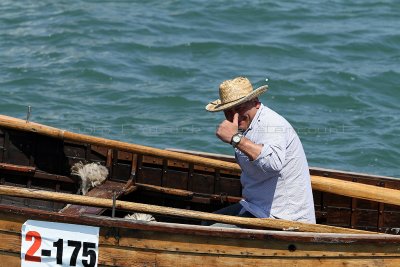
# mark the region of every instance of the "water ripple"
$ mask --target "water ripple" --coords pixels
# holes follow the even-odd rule
[[[260,97],[263,102],[286,117],[298,131],[309,159],[310,165],[394,176],[398,176],[400,121],[398,102],[400,98],[399,83],[400,37],[398,33],[400,5],[396,0],[380,1],[367,0],[316,2],[268,2],[255,0],[237,1],[212,1],[201,3],[197,1],[89,1],[64,0],[56,1],[17,1],[3,0],[0,8],[0,113],[25,118],[28,104],[32,106],[32,120],[84,133],[159,147],[175,147],[221,153],[232,153],[231,147],[215,139],[215,129],[223,118],[222,114],[204,112],[205,103],[218,98],[218,85],[222,80],[245,74],[258,86],[263,85],[268,77],[269,91]]]

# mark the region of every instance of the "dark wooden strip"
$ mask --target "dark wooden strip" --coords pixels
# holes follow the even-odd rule
[[[164,150],[178,152],[187,154],[191,155],[195,155],[208,158],[222,160],[232,162],[236,162],[236,160],[234,156],[230,155],[220,154],[203,152],[199,151],[194,151],[181,149],[167,148]]]
[[[198,199],[203,199],[202,204],[206,198],[208,204],[210,201],[214,201],[222,203],[236,203],[240,201],[241,197],[230,196],[226,194],[209,194],[193,192],[193,191],[179,189],[153,185],[149,184],[141,183],[135,183],[134,185],[137,189],[147,191],[160,193],[174,196],[183,197],[189,199],[195,198]]]
[[[14,172],[27,173],[33,173],[37,170],[36,169],[35,167],[19,165],[4,163],[0,163],[0,170],[2,170]]]
[[[220,193],[221,182],[220,179],[220,172],[219,170],[215,170],[214,177],[214,191],[213,193],[215,194]]]
[[[74,179],[70,177],[66,176],[53,174],[41,171],[36,171],[33,176],[35,178],[49,180],[64,182],[69,183],[75,183],[78,182]]]
[[[53,174],[42,171],[37,169],[36,167],[20,165],[4,163],[0,163],[0,171],[4,171],[10,173],[22,175],[25,177],[31,178],[29,177],[40,179],[51,180],[64,182],[71,183],[76,183],[76,180],[67,176]]]
[[[190,191],[165,187],[153,185],[140,183],[135,183],[135,187],[136,186],[140,189],[167,194],[172,195],[184,197],[192,197],[194,193]]]
[[[358,217],[356,212],[357,206],[357,202],[358,202],[356,198],[351,198],[351,209],[350,222],[350,226],[353,230],[356,226]],[[353,178],[352,180],[353,182],[357,182],[357,178]]]
[[[187,188],[188,190],[192,191],[193,189],[193,179],[194,165],[195,164],[191,163],[189,165],[188,171]]]
[[[356,227],[358,219],[358,213],[356,212],[357,210],[357,204],[358,200],[355,198],[351,198],[351,208],[350,223],[350,227],[354,229]]]
[[[143,155],[139,154],[138,153],[137,164],[137,170],[135,174],[135,179],[136,177],[135,181],[143,181]]]
[[[112,149],[108,149],[107,152],[106,163],[106,167],[109,169],[111,169],[112,165],[113,154],[113,150]]]
[[[91,145],[89,144],[88,143],[85,147],[85,158],[86,162],[90,162],[91,160]]]
[[[33,134],[32,137],[32,144],[29,148],[30,151],[29,156],[29,166],[34,166],[35,164],[35,160],[36,156],[35,153],[37,153],[37,143],[38,143],[37,139],[37,135],[35,134]]]
[[[10,145],[10,136],[9,131],[5,131],[4,136],[4,141],[3,152],[3,156],[2,158],[3,162],[8,162],[8,158]]]
[[[384,221],[384,208],[385,204],[383,203],[379,203],[378,210],[378,220],[377,224],[378,228],[378,231],[382,232],[383,231]],[[382,187],[385,187],[385,183],[381,181],[378,185]]]
[[[133,154],[132,156],[131,167],[131,178],[135,180],[136,178],[137,169],[138,163],[138,156],[137,154]]]
[[[166,185],[168,185],[167,180],[166,182],[168,175],[167,177],[168,167],[168,161],[167,159],[163,159],[162,164],[163,167],[162,168],[161,186]]]

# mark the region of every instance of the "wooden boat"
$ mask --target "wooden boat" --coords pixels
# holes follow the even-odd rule
[[[238,201],[241,195],[240,170],[230,157],[220,155],[182,151],[163,150],[78,134],[5,116],[0,116],[0,241],[0,266],[21,266],[21,227],[28,220],[34,220],[94,226],[100,227],[98,259],[99,266],[296,266],[311,266],[317,264],[325,266],[400,266],[400,236],[396,236],[400,220],[399,197],[400,179],[311,168],[317,225],[267,219],[239,218],[208,213]],[[93,189],[85,196],[78,195],[79,181],[76,176],[71,175],[71,166],[78,162],[90,163],[96,162],[109,168],[109,176],[105,183]],[[150,213],[156,218],[156,222],[133,221],[122,218],[129,212],[135,211]],[[228,228],[200,226],[202,220],[240,225],[240,228]]]

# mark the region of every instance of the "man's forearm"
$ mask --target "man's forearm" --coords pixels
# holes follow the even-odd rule
[[[260,154],[262,150],[263,146],[264,145],[252,143],[252,141],[245,137],[242,137],[239,144],[235,147],[237,148],[241,151],[248,156],[251,161],[255,160]]]

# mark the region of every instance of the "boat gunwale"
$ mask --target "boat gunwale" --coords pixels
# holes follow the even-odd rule
[[[371,174],[354,172],[348,171],[344,171],[332,169],[317,167],[309,167],[311,173],[312,172],[327,172],[330,174],[326,177],[330,177],[334,175],[348,175],[360,178],[373,179],[381,179],[394,181],[399,182],[400,178],[389,176],[384,176]],[[338,178],[332,177],[333,178],[337,179]],[[321,175],[324,176],[326,175]]]
[[[390,243],[395,244],[400,244],[400,236],[385,234],[347,234],[325,233],[298,232],[250,229],[215,227],[174,223],[158,222],[133,221],[121,218],[114,218],[96,215],[87,215],[83,214],[79,215],[65,214],[50,211],[0,204],[0,212],[7,212],[7,215],[12,217],[12,214],[22,217],[26,215],[27,219],[40,219],[49,221],[87,225],[112,228],[123,228],[127,229],[160,232],[165,232],[177,234],[203,236],[260,240],[269,240],[273,239],[277,240],[295,242],[332,243],[371,244],[386,244]]]

